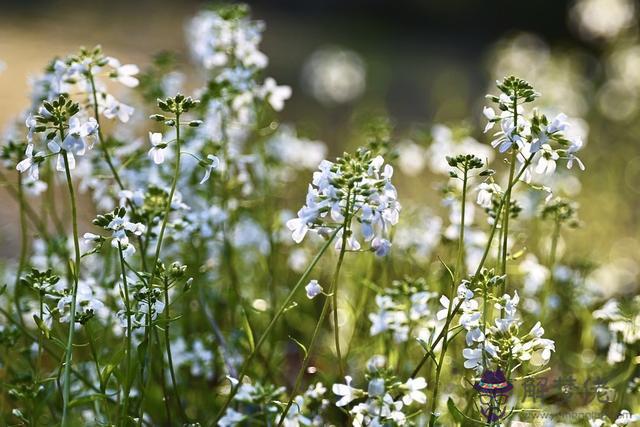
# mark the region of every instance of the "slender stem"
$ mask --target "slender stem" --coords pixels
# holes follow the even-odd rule
[[[172,425],[170,398],[169,394],[165,385],[166,383],[166,379],[164,363],[164,357],[160,357],[160,377],[162,393],[165,407],[165,411],[167,416],[167,425]],[[157,341],[159,344],[160,340],[159,335],[157,329],[154,329],[154,333]]]
[[[66,150],[62,149],[61,154],[63,157],[66,177],[70,200],[72,213],[72,224],[74,245],[75,257],[75,263],[72,275],[73,284],[72,287],[72,298],[70,308],[69,326],[68,339],[65,352],[65,361],[63,379],[63,414],[61,423],[63,427],[69,426],[68,414],[69,408],[71,371],[73,344],[75,328],[75,317],[77,296],[80,264],[81,257],[80,252],[78,232],[78,225],[76,199],[73,183],[70,171],[68,156]],[[61,127],[60,132],[61,140],[64,140],[64,134]]]
[[[96,371],[96,375],[100,382],[100,388],[103,394],[106,389],[106,385],[102,384],[101,375],[101,371],[99,363],[98,353],[96,348],[92,330],[90,326],[90,321],[85,324],[89,345],[90,351],[94,364]],[[95,404],[97,419],[102,421],[102,414],[100,410],[101,405],[99,400],[95,400]]]
[[[18,174],[18,190],[17,188],[20,211],[19,209],[21,245],[18,268],[16,275],[14,287],[14,301],[19,322],[24,322],[23,317],[22,309],[20,305],[20,279],[25,265],[27,253],[28,238],[27,234],[28,230],[26,222],[26,215],[22,174]]]
[[[448,324],[450,322],[449,318],[454,316],[451,315],[455,292],[457,283],[462,275],[461,273],[463,260],[464,244],[465,221],[466,207],[466,198],[468,178],[468,166],[465,160],[464,169],[462,195],[461,202],[462,204],[457,258],[453,281],[450,294],[447,314]],[[434,389],[431,401],[431,408],[429,425],[434,426],[437,418],[436,413],[438,402],[438,397],[440,377],[444,359],[448,345],[448,325],[443,329],[444,333],[442,348],[436,368]]]
[[[349,224],[351,220],[349,209],[350,209],[350,200],[351,190],[350,187],[347,193],[347,198],[344,221],[342,226],[341,247],[332,283],[332,300],[333,312],[334,334],[336,353],[338,360],[338,366],[341,379],[345,375],[344,364],[341,353],[340,344],[339,324],[338,315],[338,286],[339,276],[345,253],[348,239],[349,229]]]
[[[502,236],[503,240],[502,245],[502,250],[501,271],[504,276],[506,274],[507,266],[508,247],[510,211],[511,207],[512,182],[514,177],[518,148],[517,145],[511,147],[511,152],[509,176],[508,187],[505,193],[506,200],[504,206],[505,213],[503,217],[503,221]],[[513,124],[516,131],[518,125],[517,121],[518,117],[517,108],[517,94],[514,94],[513,107]],[[507,279],[505,277],[502,283],[502,288],[501,292],[503,295],[506,291]]]
[[[164,311],[165,317],[165,321],[164,336],[169,370],[174,394],[175,394],[182,417],[186,420],[186,414],[179,395],[174,367],[172,357],[170,337],[170,310],[169,289],[169,285],[167,279],[164,279],[164,289],[165,307]]]
[[[151,333],[152,305],[151,296],[152,292],[147,292],[147,310],[145,322],[145,336],[144,340],[147,344],[143,363],[141,363],[140,374],[141,387],[140,394],[140,400],[138,406],[138,421],[137,425],[141,427],[144,416],[144,401],[146,394],[147,387],[151,377],[152,365],[153,336]],[[148,363],[148,372],[145,378],[145,369]]]
[[[331,299],[328,296],[325,300],[321,313],[307,348],[307,352],[302,362],[302,364],[298,372],[294,386],[287,404],[281,414],[279,422],[277,426],[280,427],[282,426],[288,412],[292,405],[300,387],[304,374],[307,368],[322,325],[331,305],[329,304]],[[335,292],[335,282],[329,292],[331,293]]]
[[[93,101],[94,117],[98,125],[97,131],[100,149],[103,153],[106,162],[116,182],[121,190],[126,189],[119,175],[118,171],[115,167],[102,133],[102,127],[100,122],[99,107],[97,96],[97,91],[91,67],[88,69],[88,76],[92,94]],[[137,238],[141,251],[141,263],[144,270],[146,270],[146,248],[141,237]],[[136,209],[134,204],[129,201],[128,205],[134,213]]]
[[[179,178],[181,162],[180,141],[180,115],[176,114],[175,122],[176,134],[176,160],[174,174],[172,184],[170,190],[166,208],[163,216],[163,220],[156,245],[153,265],[151,266],[152,274],[148,284],[152,287],[153,280],[157,271],[157,265],[160,255],[165,232],[171,210],[171,206]]]
[[[126,325],[126,350],[124,392],[121,417],[126,417],[128,412],[128,408],[131,384],[131,359],[132,339],[131,335],[132,331],[132,326],[130,312],[130,301],[124,256],[120,242],[118,242],[118,250],[123,281],[123,290],[125,307]]]
[[[555,266],[557,253],[557,247],[560,235],[561,225],[561,220],[557,219],[555,221],[554,228],[552,236],[551,245],[549,256],[549,262],[548,267],[551,272]],[[553,275],[551,274],[551,278]]]
[[[86,334],[88,339],[90,351],[94,364],[96,371],[97,377],[100,378],[100,372],[101,372],[99,363],[98,354],[96,349],[92,331],[91,330],[89,321],[86,324]],[[101,384],[101,389],[103,388]]]
[[[175,117],[176,139],[176,146],[175,150],[176,156],[176,160],[173,178],[161,227],[156,246],[153,264],[151,267],[151,274],[148,283],[149,288],[153,287],[153,282],[156,277],[161,250],[165,232],[171,210],[171,206],[179,178],[181,161],[180,138],[180,114],[176,113]],[[147,351],[150,352],[151,346],[150,344],[151,336],[149,332],[151,327],[152,303],[149,298],[148,303],[147,324],[145,328],[145,337],[148,341]],[[139,406],[140,413],[142,413],[146,383],[144,375],[145,367],[146,362],[141,366],[141,378],[143,385]],[[145,358],[146,361],[150,359],[148,353]],[[151,377],[148,373],[146,377]]]
[[[259,339],[254,348],[243,364],[239,372],[237,379],[237,383],[230,392],[224,404],[219,411],[213,423],[215,426],[225,413],[230,403],[242,384],[242,381],[250,364],[257,354],[272,330],[279,319],[289,307],[292,300],[295,294],[303,284],[315,266],[334,240],[341,228],[337,228],[327,240],[303,273],[298,281],[291,290],[278,310],[267,326],[265,330]]]
[[[561,227],[561,221],[556,218],[551,238],[551,246],[548,259],[548,264],[549,276],[545,283],[542,293],[542,309],[541,318],[548,314],[549,305],[547,300],[553,292],[554,278],[553,272],[556,261],[557,251],[557,247],[560,235]]]
[[[506,275],[508,251],[509,223],[510,215],[512,186],[510,184],[505,193],[506,200],[504,206],[504,210],[502,232],[502,242],[501,265],[501,273]],[[515,171],[515,164],[517,151],[512,148],[512,153],[510,162],[509,183],[513,180]],[[504,294],[506,286],[506,279],[502,285],[502,293]]]
[[[107,163],[113,175],[116,182],[121,189],[125,188],[121,180],[117,170],[113,163],[109,152],[104,141],[101,124],[100,125],[99,106],[97,96],[97,91],[91,67],[88,71],[88,77],[91,88],[93,100],[94,113],[94,117],[98,125],[98,136],[99,144],[104,156]]]

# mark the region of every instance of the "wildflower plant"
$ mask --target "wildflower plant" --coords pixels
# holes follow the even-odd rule
[[[535,107],[542,96],[527,81],[511,76],[497,83],[498,95],[488,95],[484,144],[471,129],[434,125],[428,148],[420,141],[401,141],[386,119],[370,120],[354,139],[365,143],[329,161],[325,144],[277,119],[292,91],[267,75],[268,59],[260,46],[265,23],[253,20],[245,5],[227,5],[202,10],[185,26],[195,74],[188,84],[180,55],[160,54],[146,70],[107,55],[100,46],[53,59],[33,83],[32,105],[17,119],[0,152],[3,184],[19,206],[20,251],[15,262],[2,267],[7,282],[0,289],[0,362],[3,368],[1,415],[6,424],[43,425],[238,425],[292,426],[505,425],[538,409],[512,399],[501,420],[487,419],[478,385],[493,373],[518,386],[558,368],[565,345],[553,322],[600,334],[576,336],[587,351],[569,360],[576,366],[591,357],[597,370],[619,366],[615,387],[626,390],[606,415],[589,420],[591,425],[628,425],[636,420],[638,372],[633,360],[639,341],[637,299],[604,301],[579,288],[591,267],[565,256],[565,230],[578,227],[577,205],[556,186],[560,163],[575,172],[585,166],[577,156],[584,143],[568,117]],[[394,169],[417,178],[424,165],[443,178],[442,205],[416,206],[401,198],[405,178]],[[588,311],[587,321],[558,314]],[[300,209],[298,193],[307,191]]]

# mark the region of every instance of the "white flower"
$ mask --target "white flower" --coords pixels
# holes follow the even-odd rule
[[[495,183],[481,183],[478,188],[477,201],[476,199],[477,204],[483,208],[487,209],[491,208],[492,204],[493,195],[498,194],[502,191],[499,185]]]
[[[533,354],[532,352],[530,363],[535,366],[542,366],[546,365],[549,361],[551,357],[551,351],[555,351],[555,345],[554,341],[547,339],[539,338],[533,341]]]
[[[574,161],[578,163],[578,165],[581,170],[585,170],[585,166],[583,162],[574,154],[581,149],[583,142],[579,138],[572,142],[572,143],[567,151],[567,169],[571,169]]]
[[[625,360],[626,347],[624,343],[615,341],[612,341],[609,346],[607,357],[607,363],[611,365],[622,362]]]
[[[271,77],[267,77],[264,82],[262,89],[262,96],[267,99],[272,108],[276,111],[281,111],[284,106],[284,102],[291,97],[292,91],[289,86],[278,86],[275,80]]]
[[[552,121],[547,125],[546,132],[550,134],[557,132],[563,132],[568,129],[570,125],[567,116],[563,113],[559,113],[561,114],[556,115]]]
[[[79,118],[73,116],[69,121],[69,126],[67,135],[60,146],[69,153],[81,156],[85,154],[86,149],[92,147],[92,142],[88,142],[87,138],[93,136],[97,131],[98,127],[98,123],[93,117],[88,119],[85,123],[81,123]]]
[[[336,406],[340,407],[345,406],[354,400],[360,397],[364,394],[363,390],[358,389],[351,387],[352,377],[348,376],[345,376],[346,384],[334,384],[332,387],[332,392],[338,396],[342,397],[336,402]]]
[[[307,298],[312,299],[323,292],[323,288],[319,284],[317,280],[311,280],[305,287]]]
[[[518,291],[514,291],[514,295],[512,298],[509,294],[504,294],[500,302],[495,303],[495,307],[499,310],[504,309],[507,318],[511,318],[515,317],[518,304],[519,304],[519,296],[517,292]]]
[[[385,382],[383,378],[374,378],[370,380],[368,385],[367,392],[369,396],[380,396],[384,395],[385,391]]]
[[[93,233],[90,233],[88,232],[83,234],[83,239],[87,242],[92,242],[99,241],[102,237]]]
[[[484,106],[483,111],[483,115],[489,120],[483,131],[485,133],[487,132],[494,127],[496,119],[496,114],[493,108]]]
[[[119,101],[114,97],[108,94],[107,93],[104,103],[102,112],[105,117],[109,119],[113,119],[117,117],[122,123],[127,123],[134,112],[134,108]]]
[[[58,154],[56,162],[56,170],[61,172],[65,172],[64,156],[62,152],[62,148],[59,143],[60,139],[57,137],[48,142],[47,146],[52,153]],[[75,169],[76,164],[74,155],[71,153],[67,153],[67,158],[70,170]]]
[[[120,61],[112,57],[108,57],[108,64],[115,70],[110,76],[115,79],[122,84],[128,87],[132,88],[138,86],[139,80],[135,77],[133,77],[139,73],[139,67],[134,64],[127,64],[121,65]]]
[[[162,164],[165,159],[165,152],[167,149],[167,144],[161,141],[163,137],[162,133],[155,133],[149,132],[149,137],[152,147],[149,151],[149,155],[153,160],[155,164]]]
[[[37,126],[37,122],[35,118],[30,114],[29,114],[25,121],[25,124],[28,129],[27,140],[28,144],[31,145],[33,141],[33,134],[35,133],[35,129]]]
[[[213,155],[209,154],[207,157],[205,169],[205,173],[201,181],[200,180],[200,184],[202,184],[207,181],[210,177],[212,170],[218,168],[220,164],[220,162],[219,158]]]
[[[373,158],[365,156],[366,151],[362,150],[351,161],[341,158],[335,163],[323,160],[313,175],[312,183],[308,188],[306,203],[298,212],[298,218],[287,221],[287,227],[291,230],[294,241],[301,242],[309,229],[317,232],[326,231],[328,225],[332,228],[339,226],[335,246],[338,250],[342,249],[342,233],[349,224],[343,224],[347,214],[351,221],[360,224],[360,230],[365,242],[370,242],[371,249],[381,256],[387,253],[391,245],[388,239],[391,226],[397,224],[401,207],[397,199],[397,192],[391,181],[394,169],[389,165],[384,165],[384,160],[380,155]],[[348,250],[355,251],[361,250],[361,242],[351,228],[346,242]],[[346,187],[343,175],[347,173],[351,175],[349,188]]]
[[[627,410],[625,409],[620,412],[615,422],[615,425],[619,425],[620,426],[625,425],[629,425],[633,422],[640,421],[640,414],[632,414]]]
[[[405,405],[410,405],[414,402],[417,402],[419,404],[425,404],[427,399],[426,394],[420,390],[427,388],[427,384],[424,378],[420,377],[416,378],[412,378],[408,379],[406,383],[401,387],[407,390],[407,394],[403,396],[402,400]]]
[[[28,171],[29,176],[32,181],[37,181],[39,178],[39,160],[44,157],[44,152],[39,152],[33,155],[33,151],[34,147],[33,144],[28,144],[25,152],[26,158],[21,161],[16,165],[16,169],[21,173]]]
[[[218,422],[218,427],[232,427],[237,425],[241,423],[246,417],[242,413],[238,412],[231,408],[228,408],[225,413],[225,414]]]
[[[536,338],[541,338],[544,333],[544,329],[541,325],[541,321],[538,321],[532,328],[528,334]]]
[[[541,154],[534,172],[541,174],[552,175],[556,168],[556,161],[559,157],[556,151],[553,150],[550,145],[544,143],[541,147]]]
[[[513,145],[520,146],[522,142],[521,136],[517,133],[517,129],[514,124],[513,119],[509,118],[505,118],[500,121],[501,128],[501,132],[498,133],[498,138],[494,139],[491,144],[494,148],[498,148],[499,152],[503,153],[509,150]]]
[[[386,239],[382,239],[376,236],[372,241],[372,245],[371,246],[377,256],[386,256],[389,252],[391,248],[391,242]]]
[[[466,348],[463,351],[463,356],[465,360],[464,363],[464,367],[468,369],[477,369],[482,367],[482,354],[483,352],[481,348],[476,349]]]

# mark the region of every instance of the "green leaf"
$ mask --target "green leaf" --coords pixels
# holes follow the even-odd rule
[[[307,348],[299,341],[293,337],[291,336],[288,337],[293,341],[302,349],[304,353],[304,357],[306,358],[308,353]]]
[[[255,348],[255,343],[253,333],[251,329],[247,315],[244,309],[242,309],[243,316],[242,319],[243,323],[243,327],[249,343],[250,350],[253,352]]]
[[[457,423],[462,423],[464,419],[464,415],[457,407],[451,397],[449,397],[447,401],[447,405],[449,412]]]
[[[69,401],[69,406],[72,407],[90,404],[97,400],[102,399],[107,399],[107,396],[103,394],[92,394],[94,395],[85,396],[75,399],[70,402]]]
[[[38,315],[34,314],[33,317],[36,324],[47,340],[48,339],[50,338],[50,330],[46,325],[44,322]]]
[[[137,347],[137,354],[138,360],[140,364],[144,364],[145,363],[145,359],[147,355],[147,353],[148,341],[146,337]]]

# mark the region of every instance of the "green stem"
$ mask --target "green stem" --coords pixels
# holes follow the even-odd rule
[[[76,199],[74,188],[70,171],[67,152],[64,149],[60,151],[64,161],[65,171],[71,206],[73,235],[75,256],[75,262],[72,274],[73,285],[72,286],[72,297],[70,310],[68,340],[65,351],[65,361],[63,379],[63,413],[61,425],[65,427],[68,425],[70,390],[71,371],[73,344],[75,328],[75,317],[77,296],[80,264],[81,257],[80,252],[78,232],[78,225]],[[61,141],[65,140],[62,128],[60,130]]]
[[[463,261],[464,242],[466,203],[466,197],[468,178],[468,168],[465,160],[464,169],[462,196],[461,202],[462,204],[457,258],[453,281],[449,298],[449,302],[447,314],[447,326],[443,329],[444,333],[442,347],[436,367],[435,382],[431,404],[431,408],[429,425],[434,426],[437,418],[436,413],[437,408],[440,377],[444,359],[448,345],[448,326],[452,320],[450,320],[453,302],[456,291],[456,286],[462,274],[461,273]]]
[[[239,389],[246,374],[248,367],[259,351],[279,319],[290,306],[290,304],[295,294],[304,283],[313,269],[334,240],[336,235],[341,230],[338,227],[330,236],[303,273],[298,281],[291,290],[278,310],[267,326],[265,330],[259,339],[254,348],[243,364],[238,374],[237,383],[230,392],[224,404],[219,411],[213,423],[215,426],[225,413],[231,401]]]
[[[322,310],[308,346],[307,351],[297,375],[294,386],[287,404],[281,414],[279,422],[277,426],[281,427],[285,419],[288,412],[292,405],[300,387],[304,374],[307,368],[322,325],[329,310],[331,298],[327,297],[324,302]],[[331,293],[335,292],[335,282],[329,292]]]
[[[506,200],[504,206],[505,213],[503,217],[503,221],[502,236],[503,240],[502,245],[502,251],[501,270],[502,274],[506,275],[508,251],[509,225],[511,204],[512,184],[515,172],[515,166],[517,158],[517,145],[511,147],[511,154],[508,187],[505,193]],[[513,125],[517,132],[517,125],[518,116],[517,109],[517,95],[514,94],[513,107]],[[506,276],[505,277],[502,283],[501,295],[504,295],[506,291],[507,280]]]
[[[181,161],[180,138],[180,114],[176,113],[175,119],[176,137],[176,160],[173,178],[161,227],[156,246],[153,264],[151,267],[151,274],[148,283],[149,291],[153,285],[153,282],[156,277],[163,240],[171,210],[171,206],[179,178]],[[151,315],[152,303],[149,299],[148,303],[147,324],[145,328],[145,337],[148,341],[147,351],[150,352],[151,347],[150,343],[151,339],[150,331],[151,325]],[[150,358],[148,353],[145,358],[145,362],[141,368],[141,378],[143,385],[139,407],[140,413],[142,413],[146,385],[146,381],[144,375],[145,365]],[[151,374],[147,374],[148,379]]]
[[[160,255],[165,232],[171,210],[171,206],[179,178],[181,161],[180,142],[180,115],[176,114],[175,122],[176,134],[176,160],[174,174],[172,184],[170,190],[166,208],[163,216],[163,220],[157,242],[155,251],[154,260],[152,267],[152,274],[149,282],[149,286],[153,286],[153,280],[157,272],[157,265]]]
[[[118,250],[123,281],[123,292],[125,301],[126,331],[126,350],[124,392],[121,418],[126,418],[128,410],[129,399],[131,384],[131,359],[132,339],[131,335],[132,331],[132,326],[130,312],[130,302],[128,286],[128,281],[126,275],[126,269],[123,251],[120,242],[118,242]]]
[[[165,345],[168,363],[173,390],[183,419],[187,420],[186,414],[179,395],[174,367],[172,357],[170,337],[170,310],[169,289],[169,285],[166,278],[164,281],[165,313],[165,320],[166,324],[164,330]]]
[[[557,247],[560,235],[561,225],[561,221],[556,218],[553,232],[549,257],[549,262],[548,267],[551,273],[552,271],[556,262],[557,251]],[[551,278],[553,275],[551,274]]]
[[[26,222],[26,215],[25,206],[22,174],[18,174],[18,198],[20,207],[19,214],[20,223],[21,245],[18,267],[15,280],[14,289],[14,301],[18,318],[19,321],[23,323],[23,316],[22,309],[20,305],[20,280],[26,262],[28,239],[27,234],[28,230]]]
[[[97,96],[97,91],[91,67],[88,70],[89,81],[91,88],[93,101],[94,117],[98,125],[97,133],[98,133],[99,146],[104,156],[106,162],[116,182],[121,190],[125,190],[125,187],[121,179],[117,170],[114,165],[103,136],[102,131],[102,127],[100,122],[99,107]],[[141,252],[141,260],[142,268],[146,271],[146,248],[141,237],[137,237]],[[135,205],[129,201],[128,204],[132,211],[136,211]]]
[[[107,163],[113,175],[116,182],[121,189],[125,189],[117,170],[114,165],[111,158],[110,154],[106,146],[102,132],[102,127],[100,121],[99,110],[99,106],[97,96],[97,91],[91,67],[90,67],[88,71],[88,77],[91,88],[93,100],[94,113],[94,117],[98,125],[98,136],[99,144],[104,156]]]
[[[544,318],[548,313],[549,306],[547,301],[550,295],[552,295],[554,282],[553,274],[553,270],[556,263],[557,247],[560,235],[561,225],[561,221],[556,217],[551,239],[551,245],[548,262],[549,277],[546,281],[543,289],[542,302],[542,310],[541,317]]]
[[[339,371],[341,379],[345,375],[344,364],[341,353],[338,314],[338,286],[339,276],[345,253],[348,239],[350,218],[350,201],[351,189],[349,189],[347,193],[347,198],[344,221],[342,226],[341,247],[332,283],[332,301],[333,311],[334,337]]]

